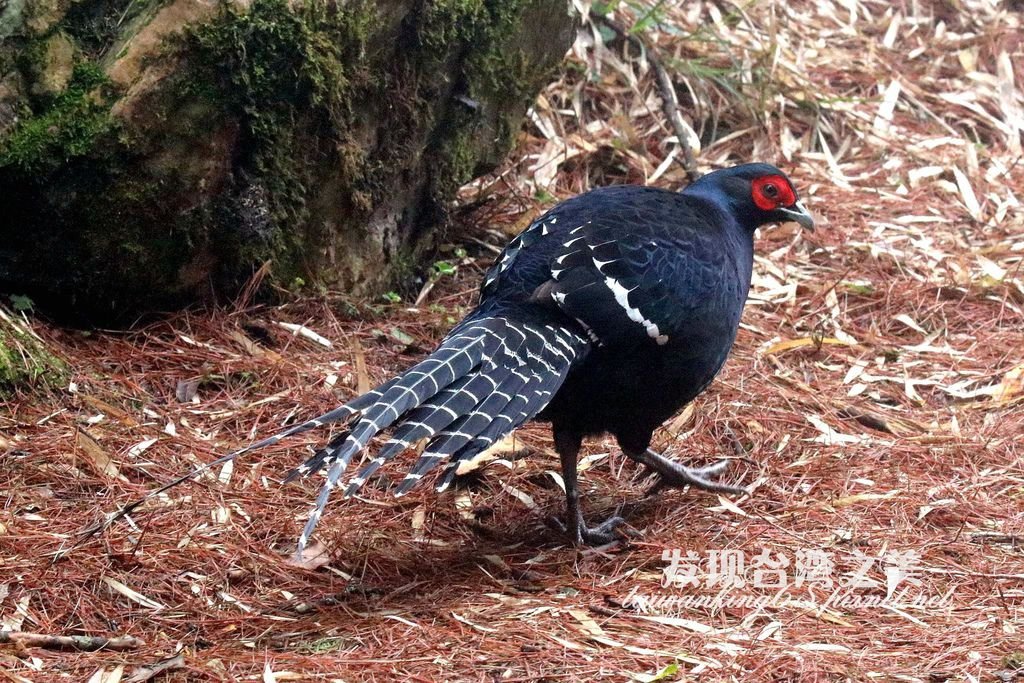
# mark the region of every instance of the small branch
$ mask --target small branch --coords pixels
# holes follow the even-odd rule
[[[120,651],[138,648],[146,644],[143,640],[130,636],[122,636],[110,638],[98,636],[56,636],[43,634],[14,631],[0,630],[0,644],[13,644],[18,647],[35,647],[56,650],[74,650],[85,651],[110,650]]]
[[[125,680],[125,683],[142,683],[150,680],[165,672],[185,668],[185,661],[183,655],[179,652],[177,655],[164,659],[154,663],[137,668],[129,678]]]
[[[647,55],[647,58],[655,73],[657,86],[661,96],[663,112],[674,131],[683,154],[682,166],[691,182],[696,181],[700,177],[694,152],[689,143],[689,131],[680,113],[677,95],[670,75],[657,50],[617,22],[605,16],[597,16],[596,20],[611,30],[621,39],[632,44]]]

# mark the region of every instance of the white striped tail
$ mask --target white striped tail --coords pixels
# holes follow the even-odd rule
[[[298,542],[297,553],[302,552],[318,523],[331,493],[355,455],[384,429],[395,427],[391,437],[371,460],[349,482],[344,495],[351,496],[385,463],[423,439],[430,439],[427,448],[395,491],[398,496],[410,491],[433,467],[447,459],[454,464],[479,452],[540,412],[559,388],[574,363],[585,353],[589,343],[583,332],[539,321],[522,321],[496,316],[467,319],[450,333],[434,353],[373,393],[372,400],[357,399],[348,405],[359,403],[359,414],[352,418],[346,431],[293,472],[289,479],[327,468],[327,477]],[[451,482],[447,475],[442,487]]]

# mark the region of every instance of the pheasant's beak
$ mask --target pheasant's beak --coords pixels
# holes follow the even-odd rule
[[[789,220],[795,221],[804,228],[810,231],[814,232],[814,219],[812,215],[800,201],[796,201],[792,206],[783,208],[778,208],[777,211],[782,214]]]

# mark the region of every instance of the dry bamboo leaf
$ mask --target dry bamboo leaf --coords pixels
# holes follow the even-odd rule
[[[1024,392],[1024,363],[1021,363],[1005,373],[1000,383],[996,388],[992,395],[994,400],[1002,402],[1009,400]]]
[[[150,438],[142,441],[130,447],[127,453],[127,458],[136,458],[159,440],[156,438]]]
[[[601,636],[606,635],[604,631],[588,613],[582,610],[576,609],[568,609],[568,613],[579,622],[581,629],[585,634],[593,636]]]
[[[709,634],[716,632],[714,628],[706,624],[696,621],[679,617],[675,617],[651,615],[630,615],[632,618],[664,625],[682,628],[696,633]]]
[[[844,434],[835,430],[829,425],[819,416],[811,414],[804,417],[822,433],[811,441],[828,445],[839,445],[847,443],[858,443],[862,441],[864,437]]]
[[[165,609],[162,604],[132,589],[123,583],[110,577],[103,577],[103,581],[113,590],[139,605],[153,609]]]
[[[473,472],[504,454],[513,453],[518,450],[516,443],[515,433],[513,432],[508,434],[499,441],[488,448],[467,460],[460,461],[457,468],[457,475],[461,476]]]
[[[1004,116],[1005,122],[1010,129],[1007,134],[1008,151],[1013,155],[1020,155],[1022,150],[1021,145],[1021,133],[1024,128],[1024,110],[1020,103],[1020,94],[1014,82],[1014,66],[1008,53],[1003,49],[996,59],[998,83],[999,104]]]
[[[832,337],[814,338],[816,337],[805,337],[795,339],[785,340],[772,344],[762,352],[762,355],[770,355],[804,347],[818,347],[825,345],[852,346],[857,344],[855,341],[847,341]]]
[[[104,413],[117,419],[128,426],[137,426],[138,422],[127,412],[96,397],[86,394],[78,393],[80,400],[94,410]]]
[[[974,190],[965,174],[958,167],[953,167],[953,172],[961,197],[966,208],[973,219],[977,221],[982,221],[982,216],[981,208]]]
[[[546,636],[558,644],[568,649],[595,652],[595,649],[560,637],[556,635],[548,633]],[[615,644],[612,646],[623,647],[621,643],[599,636],[593,636],[592,639],[598,642]]]
[[[262,347],[240,330],[235,329],[230,331],[228,335],[230,339],[237,343],[245,352],[251,356],[259,358],[265,355],[265,351]]]
[[[826,643],[800,643],[794,647],[799,650],[811,652],[823,652],[843,654],[849,654],[852,652],[850,648],[841,645]]]
[[[685,406],[683,410],[667,427],[667,431],[674,436],[678,436],[691,426],[694,421],[695,411],[695,405],[691,402]]]
[[[537,504],[529,495],[517,488],[503,482],[499,481],[499,485],[508,493],[531,509],[537,509]]]
[[[711,668],[720,668],[721,664],[714,660],[701,660],[687,654],[630,645],[605,636],[590,636],[590,640],[600,644],[619,649],[635,654],[648,656],[667,657],[699,666],[703,666]],[[563,642],[553,636],[548,636],[564,645],[571,646],[575,649],[589,649],[569,641]]]
[[[747,517],[748,514],[731,501],[723,496],[717,496],[720,508],[742,517]]]
[[[129,678],[125,680],[125,683],[143,683],[156,677],[165,672],[185,668],[185,663],[184,656],[180,653],[175,655],[150,664],[137,667]]]
[[[426,512],[425,507],[417,507],[412,516],[411,523],[412,530],[421,531],[425,528]]]
[[[831,501],[829,505],[834,509],[838,509],[864,502],[872,502],[891,499],[904,492],[901,490],[893,490],[885,493],[871,493],[871,492],[847,496]]]
[[[887,134],[890,129],[894,111],[901,92],[901,86],[898,79],[894,79],[887,87],[873,123],[873,129],[876,134],[883,136]]]
[[[595,454],[588,455],[580,459],[577,468],[578,474],[586,471],[593,467],[600,462],[608,458],[609,453],[597,453]],[[563,492],[564,490],[564,481],[563,479],[562,484]]]
[[[332,342],[314,331],[302,325],[278,321],[277,324],[290,332],[295,336],[300,336],[317,344],[326,348],[333,348]]]
[[[269,661],[267,661],[263,670],[262,679],[263,683],[278,683],[284,681],[303,681],[309,679],[308,674],[289,671],[282,671],[274,672]]]
[[[354,336],[352,338],[352,346],[355,363],[357,380],[357,390],[360,395],[364,394],[370,391],[372,387],[367,369],[365,353],[358,338]]]
[[[97,440],[83,430],[78,430],[76,434],[76,444],[81,454],[96,474],[102,477],[119,478],[124,480],[120,473],[119,466]]]
[[[88,683],[119,683],[122,679],[124,671],[124,665],[118,665],[108,671],[105,667],[98,670],[88,679]]]
[[[478,631],[485,633],[494,633],[498,632],[498,629],[491,628],[476,624],[455,612],[451,612],[454,619]]]

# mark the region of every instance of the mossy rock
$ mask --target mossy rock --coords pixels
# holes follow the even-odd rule
[[[0,400],[22,390],[59,387],[67,380],[67,364],[60,358],[52,353],[30,327],[29,323],[18,315],[0,307]]]
[[[268,0],[209,2],[202,0],[19,0],[0,13],[0,114],[0,227],[0,287],[28,294],[48,309],[101,321],[233,294],[268,260],[274,281],[285,287],[295,281],[362,294],[391,289],[435,242],[456,188],[499,163],[512,145],[527,107],[570,46],[574,23],[564,0],[354,0],[339,2]]]

